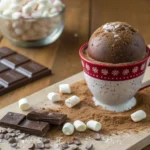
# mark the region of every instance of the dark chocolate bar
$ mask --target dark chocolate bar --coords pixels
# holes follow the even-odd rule
[[[24,132],[31,134],[33,134],[37,135],[42,136],[46,135],[49,130],[50,130],[50,126],[49,123],[44,122],[40,121],[34,121],[26,119],[26,116],[22,114],[12,112],[8,112],[0,121],[0,126],[7,127],[23,131]]]
[[[67,115],[65,114],[61,114],[53,112],[44,111],[40,110],[37,110],[33,111],[27,114],[27,118],[31,120],[37,120],[47,122],[51,124],[59,125],[63,124],[66,120],[67,119]]]
[[[15,52],[9,48],[5,47],[1,48],[0,49],[0,95],[2,95],[15,89],[32,82],[36,80],[51,74],[51,70],[44,66],[37,63],[22,55]]]

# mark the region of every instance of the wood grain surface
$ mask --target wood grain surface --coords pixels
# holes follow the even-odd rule
[[[127,0],[126,1],[114,0],[113,1],[107,0],[62,0],[67,6],[65,17],[65,26],[64,31],[61,37],[57,41],[50,45],[40,48],[31,48],[29,49],[17,47],[11,44],[11,43],[0,35],[0,46],[7,46],[32,59],[50,68],[52,68],[53,74],[51,77],[47,77],[40,80],[27,85],[16,90],[12,92],[0,97],[0,109],[8,105],[17,101],[21,98],[31,94],[39,90],[81,71],[81,67],[80,60],[78,54],[78,50],[80,46],[84,43],[88,41],[89,37],[93,32],[96,28],[107,22],[114,21],[123,21],[127,22],[139,30],[142,35],[144,36],[146,43],[150,43],[149,25],[150,23],[150,0],[131,0],[133,1]],[[150,147],[149,147],[143,150],[150,150]]]

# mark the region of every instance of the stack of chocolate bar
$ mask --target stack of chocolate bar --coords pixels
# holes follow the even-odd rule
[[[45,111],[39,110],[38,110],[30,112],[26,117],[26,115],[12,112],[8,112],[0,121],[0,126],[7,127],[19,130],[26,133],[33,134],[41,136],[47,135],[45,134],[50,130],[51,126],[51,124],[57,125],[61,125],[62,124],[66,121],[67,115],[63,114],[53,113],[52,111],[52,113]]]
[[[6,47],[2,47],[4,48],[0,48],[0,95],[2,95],[6,93],[22,86],[38,79],[51,74],[51,70],[37,63],[22,55],[17,53],[14,51]]]

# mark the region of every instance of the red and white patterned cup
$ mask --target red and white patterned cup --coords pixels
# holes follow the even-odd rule
[[[148,47],[148,56],[143,59],[143,60],[136,62],[129,63],[123,64],[118,64],[98,63],[89,60],[84,57],[83,52],[87,47],[89,43],[86,43],[80,48],[79,53],[81,59],[82,67],[83,65],[84,76],[87,83],[89,89],[94,97],[93,98],[95,105],[99,105],[103,107],[104,109],[118,112],[122,112],[130,109],[134,106],[136,105],[136,101],[135,97],[134,97],[137,92],[142,86],[142,82],[145,71],[149,63],[149,61],[150,51]]]

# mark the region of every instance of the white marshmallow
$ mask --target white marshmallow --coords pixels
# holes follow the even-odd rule
[[[66,135],[72,135],[74,132],[74,126],[70,123],[65,123],[62,129],[62,132]]]
[[[23,22],[19,20],[20,21],[15,21],[12,23],[12,27],[15,28],[21,28],[23,24]]]
[[[146,118],[147,115],[146,115],[145,111],[141,110],[139,110],[131,114],[131,118],[134,122],[138,122]]]
[[[78,97],[74,95],[74,96],[71,97],[65,100],[65,103],[67,107],[71,108],[78,104],[80,101],[79,97]]]
[[[87,127],[84,122],[80,121],[81,120],[77,120],[74,122],[74,126],[76,130],[80,132],[84,132],[87,128]]]
[[[47,10],[43,12],[42,16],[44,17],[48,17],[49,15],[49,10],[48,12]]]
[[[34,18],[38,18],[42,16],[42,11],[38,10],[39,11],[35,11],[30,15]]]
[[[53,2],[53,6],[56,7],[57,10],[60,11],[62,10],[63,4],[60,0],[56,0]]]
[[[25,32],[20,28],[16,28],[15,31],[16,35],[20,36]]]
[[[33,12],[37,5],[37,2],[35,1],[31,1],[29,2],[25,5],[22,7],[22,12],[25,14],[31,14]]]
[[[56,102],[61,100],[61,98],[59,94],[54,92],[52,92],[47,95],[48,99],[52,101],[52,102]]]
[[[38,8],[37,9],[41,11],[43,11],[47,9],[47,6],[44,4],[39,4]]]
[[[9,9],[8,9],[4,11],[3,14],[3,15],[7,16],[11,16],[12,15],[12,11]]]
[[[38,0],[38,3],[41,4],[47,5],[48,4],[48,0]]]
[[[21,8],[22,7],[18,4],[15,3],[11,5],[10,8],[12,12],[15,12],[20,10]]]
[[[59,91],[62,93],[71,93],[71,89],[69,84],[60,84],[59,87]]]
[[[25,98],[23,98],[19,100],[19,108],[23,111],[28,110],[30,107],[27,99]]]
[[[98,122],[93,120],[91,120],[87,122],[87,127],[92,130],[95,131],[100,131],[100,130],[102,127],[101,123]]]
[[[1,0],[0,3],[0,11],[4,11],[8,9],[9,8],[11,4],[10,0]]]
[[[58,13],[58,11],[55,7],[50,10],[50,15],[53,14]]]
[[[22,17],[22,13],[20,12],[14,12],[12,15],[12,19],[18,19]]]

